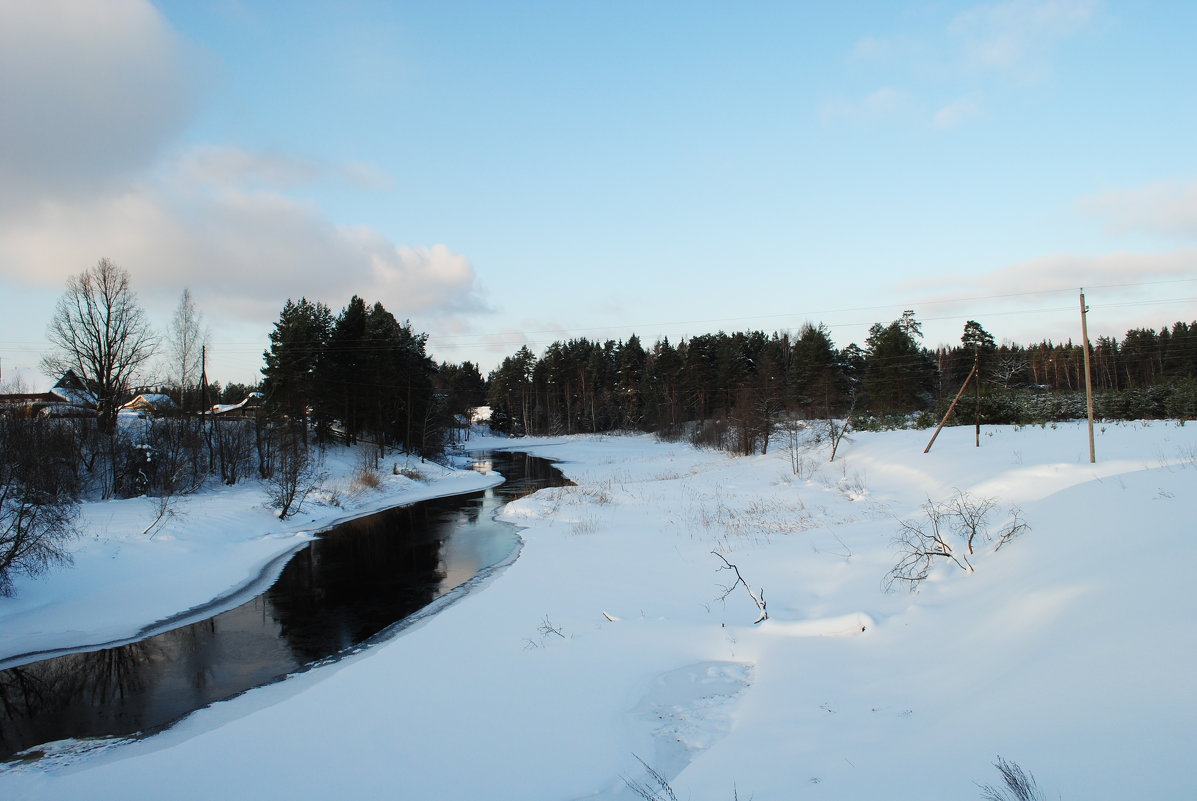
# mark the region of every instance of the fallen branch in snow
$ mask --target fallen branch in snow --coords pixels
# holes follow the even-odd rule
[[[149,534],[149,539],[153,539],[158,532],[157,529],[163,524],[165,519],[170,517],[174,517],[175,513],[173,506],[173,495],[164,493],[154,500],[157,512],[156,516],[143,531],[142,536]]]
[[[563,639],[566,638],[561,627],[553,624],[547,615],[543,620],[539,628],[539,630],[543,636],[547,637],[549,634],[553,634]]]
[[[530,638],[525,640],[525,650],[545,647],[546,640],[550,634],[555,635],[562,639],[567,639],[563,629],[560,625],[554,625],[546,614],[538,629],[540,636],[539,641]]]
[[[755,593],[743,578],[737,566],[729,561],[719,552],[712,550],[712,554],[720,558],[725,565],[718,570],[732,570],[736,576],[736,580],[732,585],[723,587],[724,591],[719,600],[725,600],[734,590],[737,586],[742,585],[759,610],[760,614],[754,622],[754,625],[768,619],[767,604],[762,587],[759,593]]]

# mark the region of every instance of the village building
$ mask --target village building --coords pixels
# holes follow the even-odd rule
[[[22,416],[79,417],[90,417],[95,416],[98,404],[96,396],[85,380],[69,369],[46,393],[17,393],[0,395],[0,411],[16,413]]]
[[[143,393],[137,395],[131,400],[120,407],[120,412],[131,412],[146,416],[159,417],[177,414],[181,411],[179,406],[171,396],[163,393]]]
[[[261,407],[265,396],[259,392],[251,392],[245,399],[235,404],[214,404],[207,414],[214,416],[232,418],[252,417]]]

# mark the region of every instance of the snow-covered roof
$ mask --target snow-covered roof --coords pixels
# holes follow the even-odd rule
[[[159,410],[169,410],[176,409],[177,405],[173,399],[169,395],[158,393],[147,393],[138,395],[121,407],[125,409],[143,408],[147,407]]]
[[[49,391],[49,394],[67,404],[88,407],[95,407],[98,402],[95,393],[90,390],[87,382],[79,377],[73,370],[67,370]]]
[[[48,403],[37,408],[37,413],[42,416],[47,417],[72,417],[95,416],[95,410],[79,404],[71,403]]]
[[[64,403],[79,406],[95,406],[97,402],[95,395],[91,392],[87,390],[60,386],[55,386],[50,389],[50,393],[56,397],[61,399]]]
[[[251,392],[247,397],[238,403],[234,404],[215,404],[210,407],[211,413],[218,415],[234,411],[248,407],[252,408],[256,408],[264,397],[261,392]]]

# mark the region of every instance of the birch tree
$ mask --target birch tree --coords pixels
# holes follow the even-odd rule
[[[204,350],[210,338],[210,331],[204,326],[202,313],[197,309],[189,289],[184,288],[169,327],[167,340],[170,362],[180,395],[180,402],[185,410],[187,394],[200,382]]]

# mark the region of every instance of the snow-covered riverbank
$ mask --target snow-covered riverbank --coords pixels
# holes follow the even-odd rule
[[[497,580],[403,635],[342,661],[214,706],[147,740],[68,753],[0,771],[0,797],[29,799],[122,798],[129,794],[204,799],[215,797],[513,799],[636,798],[626,781],[649,782],[639,759],[657,769],[681,799],[978,798],[976,783],[997,782],[992,763],[999,754],[1033,772],[1048,797],[1102,799],[1191,797],[1197,785],[1187,768],[1197,706],[1189,567],[1196,555],[1197,427],[1158,422],[1107,426],[1098,434],[1098,463],[1090,466],[1083,425],[986,429],[977,449],[970,428],[948,429],[925,456],[926,430],[855,434],[829,465],[825,447],[740,458],[640,436],[486,441],[556,459],[576,486],[547,490],[509,505],[505,518],[525,527],[522,555]],[[996,499],[995,524],[1017,505],[1031,530],[995,553],[989,542],[974,555],[975,573],[939,566],[917,594],[882,591],[900,522],[924,519],[922,505],[959,492]],[[193,559],[194,535],[221,514],[200,496],[174,533],[178,558],[156,563],[197,597],[221,593],[212,565],[244,577],[258,570],[268,550],[230,539],[220,555]],[[141,553],[132,527],[117,537],[112,523],[105,557],[116,563]],[[78,589],[97,606],[134,606],[96,578]],[[257,527],[256,538],[308,536],[303,517],[295,526]],[[61,631],[65,626],[47,589],[40,608]],[[21,621],[35,621],[40,613],[23,586]],[[747,589],[764,594],[770,619],[754,626],[760,611]],[[736,578],[713,551],[737,566],[748,585],[731,587]],[[71,571],[62,571],[46,585],[69,588]],[[203,602],[177,594],[182,609]]]
[[[434,463],[411,461],[424,481],[393,473],[394,460],[378,473],[379,486],[371,489],[353,480],[362,460],[354,449],[342,448],[328,451],[323,467],[329,476],[320,492],[311,495],[299,514],[281,522],[270,507],[266,490],[254,480],[176,498],[159,525],[153,525],[161,509],[156,499],[141,498],[87,503],[81,507],[80,538],[71,544],[74,564],[33,580],[17,577],[15,597],[0,599],[0,669],[30,661],[38,651],[53,653],[116,643],[203,618],[257,594],[273,583],[289,556],[318,533],[342,521],[394,505],[482,489],[503,479],[467,469],[451,470]]]

